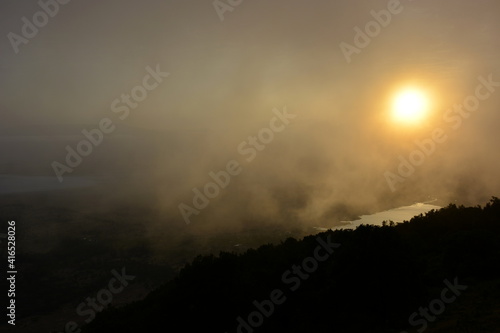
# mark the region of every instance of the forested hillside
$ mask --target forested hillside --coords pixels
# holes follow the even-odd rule
[[[119,309],[110,309],[98,315],[97,319],[84,328],[84,332],[138,332],[157,331],[160,326],[164,332],[300,332],[307,333],[334,332],[441,332],[499,332],[500,321],[500,199],[494,198],[483,207],[467,207],[451,205],[400,224],[387,223],[384,227],[362,226],[354,230],[329,231],[299,240],[288,238],[278,245],[265,245],[241,254],[222,253],[218,256],[200,256],[184,268],[177,277],[153,292],[144,300]]]

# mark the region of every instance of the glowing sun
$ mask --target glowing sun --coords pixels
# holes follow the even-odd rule
[[[429,106],[429,102],[425,93],[417,89],[409,88],[398,92],[393,99],[392,110],[392,115],[394,120],[401,123],[412,124],[418,124],[426,117]]]

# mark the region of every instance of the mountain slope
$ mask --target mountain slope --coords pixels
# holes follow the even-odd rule
[[[111,309],[104,312],[85,328],[83,332],[141,332],[162,327],[169,332],[396,332],[403,331],[437,332],[495,332],[500,325],[500,199],[494,198],[484,207],[467,207],[451,205],[395,226],[362,226],[354,230],[331,231],[307,237],[300,241],[290,238],[276,246],[266,245],[240,255],[222,253],[217,257],[212,256],[198,257],[181,271],[178,277],[159,288],[144,300],[119,309]]]

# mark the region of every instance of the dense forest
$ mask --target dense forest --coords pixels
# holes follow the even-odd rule
[[[184,267],[176,277],[149,294],[145,299],[120,308],[109,308],[98,315],[96,319],[83,328],[83,332],[140,332],[155,331],[176,332],[303,332],[311,333],[332,332],[500,332],[500,199],[494,198],[483,207],[466,207],[453,205],[415,217],[411,221],[397,224],[388,221],[382,226],[363,225],[354,230],[328,231],[299,240],[289,238],[276,245],[266,245],[239,254],[222,252],[217,256],[200,256]]]

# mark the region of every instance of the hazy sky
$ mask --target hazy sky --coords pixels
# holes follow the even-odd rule
[[[208,173],[222,169],[232,159],[240,161],[243,169],[200,216],[229,219],[236,211],[250,218],[294,218],[315,220],[325,216],[337,204],[375,205],[399,198],[436,197],[447,198],[462,195],[473,201],[497,194],[500,189],[498,150],[500,87],[455,129],[443,118],[447,110],[475,93],[479,76],[500,82],[499,54],[500,4],[497,0],[402,0],[399,12],[348,62],[340,47],[342,42],[355,46],[355,27],[361,28],[374,19],[370,11],[387,10],[388,1],[339,0],[335,1],[261,0],[243,1],[222,14],[223,22],[211,1],[128,0],[84,1],[73,0],[63,5],[33,37],[13,48],[10,32],[22,37],[23,16],[33,23],[33,15],[42,9],[36,1],[2,1],[0,8],[0,31],[3,35],[0,44],[0,129],[13,135],[73,135],[79,140],[83,138],[81,130],[97,127],[102,118],[110,118],[118,130],[107,137],[72,175],[76,176],[110,166],[102,159],[109,158],[115,169],[138,177],[136,184],[153,187],[157,199],[174,219],[182,220],[177,209],[180,202],[190,203],[193,187],[201,187],[210,180]],[[430,115],[419,126],[404,126],[391,122],[388,104],[397,89],[410,83],[426,92],[430,101]],[[407,157],[416,147],[414,141],[430,138],[435,128],[442,128],[448,137],[393,193],[384,176],[385,171],[397,172],[399,155]],[[296,116],[250,163],[238,151],[239,144],[269,125],[274,109],[284,108]],[[113,101],[142,83],[148,67],[170,73],[123,121],[111,110]],[[48,153],[30,155],[32,164],[40,166],[40,173],[53,174],[51,160],[64,161],[66,141],[48,140],[38,145]],[[9,147],[1,143],[2,162],[26,160],[24,144],[11,139]],[[124,142],[115,142],[120,129],[131,129],[134,134]],[[125,166],[128,156],[140,156],[130,159],[135,168],[132,172]],[[158,135],[141,142],[144,132]]]

